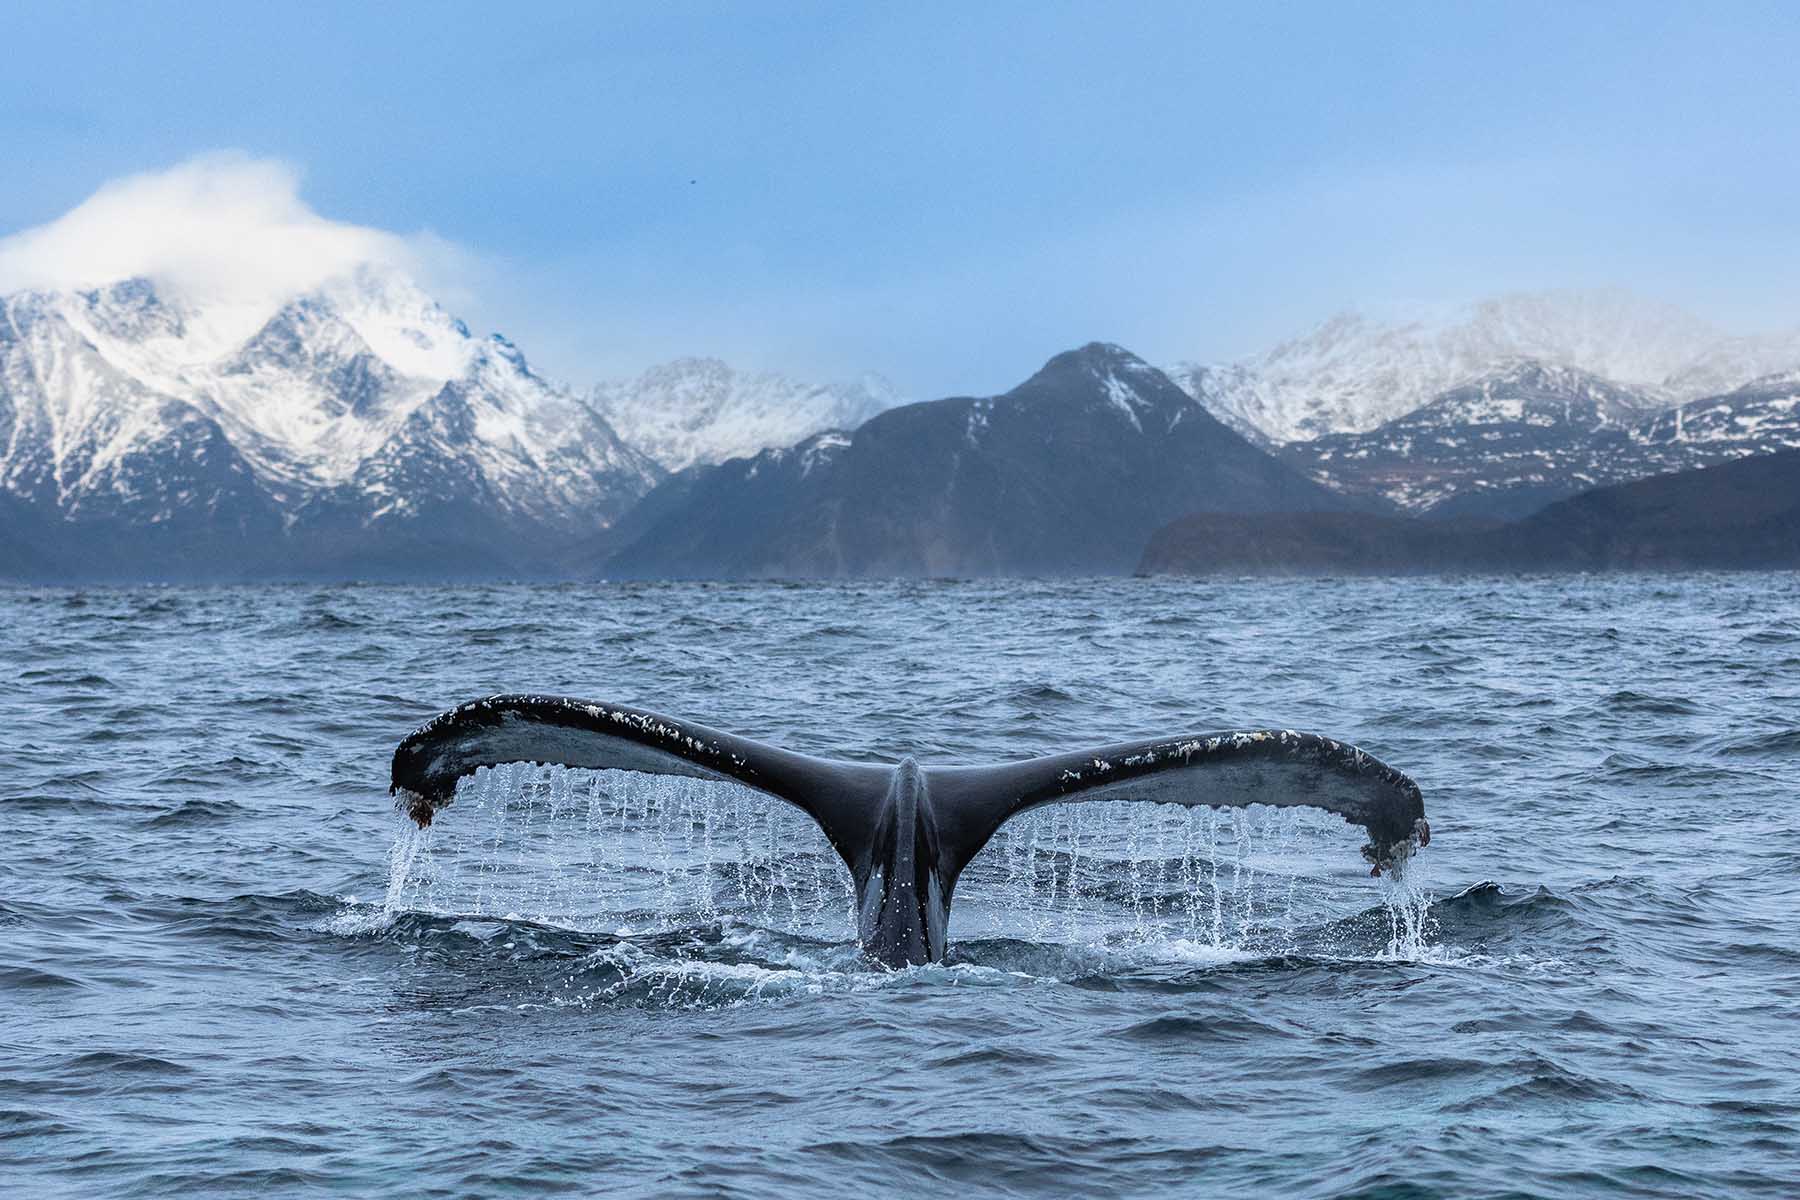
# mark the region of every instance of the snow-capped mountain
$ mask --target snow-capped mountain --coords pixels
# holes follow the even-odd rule
[[[1615,292],[1566,291],[1501,296],[1437,318],[1389,323],[1356,314],[1337,315],[1306,334],[1246,360],[1223,365],[1181,364],[1169,371],[1175,381],[1229,425],[1266,443],[1296,442],[1329,434],[1367,432],[1417,409],[1445,391],[1522,359],[1577,369],[1630,388],[1667,405],[1726,390],[1773,371],[1800,367],[1800,334],[1751,338],[1731,337],[1679,309]]]
[[[1519,362],[1447,391],[1414,411],[1366,433],[1330,434],[1284,447],[1281,455],[1319,480],[1351,495],[1378,495],[1404,511],[1442,516],[1519,517],[1581,490],[1800,446],[1800,373],[1769,377],[1724,396],[1706,398],[1667,410],[1645,395],[1583,371]]]
[[[1746,456],[1800,448],[1800,369],[1759,378],[1726,394],[1701,398],[1636,424],[1629,433],[1636,454],[1659,464],[1659,470],[1686,470]]]
[[[822,576],[1061,574],[1129,571],[1150,532],[1178,515],[1196,512],[1336,511],[1358,507],[1231,433],[1155,368],[1116,345],[1095,343],[1057,355],[1014,390],[985,398],[956,397],[895,407],[843,434],[833,433],[669,478],[622,526],[636,532],[597,569],[613,576]]]
[[[1800,329],[1784,333],[1724,339],[1672,374],[1666,382],[1665,390],[1683,400],[1721,395],[1752,382],[1800,369]]]
[[[394,539],[476,555],[491,549],[503,565],[533,540],[587,535],[615,519],[662,476],[659,467],[623,443],[587,402],[539,377],[504,337],[478,338],[397,272],[366,270],[291,298],[250,327],[138,278],[91,290],[17,293],[0,301],[0,485],[79,543],[85,527],[108,524],[114,553],[130,547],[124,529],[258,532],[245,552],[299,564],[341,553],[378,559]],[[254,331],[234,344],[218,335],[231,321]]]
[[[714,464],[733,458],[754,456],[762,450],[793,445],[821,431],[851,429],[900,401],[889,382],[870,373],[847,383],[815,384],[774,373],[745,373],[713,358],[683,358],[653,367],[634,379],[604,383],[593,389],[592,404],[628,442],[671,472],[696,464]]]

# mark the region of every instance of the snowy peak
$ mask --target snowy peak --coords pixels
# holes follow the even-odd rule
[[[1385,323],[1360,314],[1340,314],[1262,354],[1233,364],[1181,364],[1170,372],[1180,385],[1226,423],[1270,442],[1298,442],[1326,434],[1366,432],[1413,411],[1438,395],[1523,360],[1584,371],[1665,404],[1734,387],[1759,374],[1800,365],[1800,335],[1754,339],[1735,339],[1679,309],[1611,291],[1565,291],[1506,295],[1428,319]]]
[[[111,324],[107,297],[101,293],[66,295],[26,292],[0,300],[0,436],[0,486],[35,504],[71,509],[93,488],[107,486],[116,463],[161,438],[170,437],[188,413],[151,380],[139,378],[119,366],[105,349],[113,343],[91,319],[97,309],[104,324]]]
[[[260,368],[280,370],[307,370],[332,369],[357,358],[374,357],[368,344],[325,297],[304,297],[283,307],[222,366],[222,371],[243,373]]]
[[[1046,400],[1065,401],[1072,396],[1087,396],[1098,409],[1126,424],[1136,433],[1165,433],[1194,409],[1194,401],[1161,371],[1117,344],[1097,342],[1056,355],[1012,394],[1028,399],[1039,396]]]
[[[235,405],[247,425],[257,426],[253,416],[273,417],[275,424],[267,434],[281,440],[280,420],[297,414],[270,411],[286,400],[324,423],[350,418],[366,420],[378,417],[384,404],[408,391],[400,374],[382,360],[327,299],[310,297],[285,306],[236,353],[220,364],[219,374],[246,388],[255,388],[266,398],[266,406],[255,415]],[[305,381],[316,385],[312,396],[277,397],[284,384]],[[216,391],[221,407],[233,408],[227,387]]]
[[[1066,371],[1072,369],[1086,370],[1095,375],[1120,372],[1147,373],[1156,370],[1134,353],[1115,343],[1097,341],[1054,355],[1038,373]]]
[[[1076,349],[1055,355],[1026,383],[1027,387],[1046,381],[1065,383],[1078,376],[1085,376],[1105,383],[1110,381],[1123,388],[1134,388],[1150,377],[1162,379],[1162,373],[1139,357],[1124,348],[1112,343],[1093,342]]]
[[[1467,321],[1454,328],[1450,338],[1476,356],[1512,354],[1580,368],[1609,379],[1642,387],[1655,386],[1725,337],[1721,330],[1679,308],[1616,290],[1563,290],[1534,293],[1516,293],[1480,301]]]
[[[1363,434],[1331,434],[1282,448],[1281,454],[1316,478],[1350,494],[1375,494],[1404,510],[1450,516],[1515,518],[1581,490],[1800,446],[1800,372],[1770,376],[1727,394],[1663,410],[1643,394],[1575,369],[1527,361],[1452,389],[1415,411]]]
[[[696,464],[713,464],[797,443],[823,430],[853,428],[899,402],[891,386],[878,376],[866,375],[854,381],[830,384],[809,383],[778,374],[741,372],[714,358],[683,358],[653,367],[634,379],[603,384],[593,390],[592,403],[619,434],[670,472]]]
[[[1150,532],[1179,513],[1337,510],[1350,504],[1223,428],[1159,371],[1114,345],[1096,343],[1055,356],[1020,386],[995,397],[960,396],[899,406],[867,421],[847,436],[826,433],[794,447],[676,477],[643,503],[635,537],[614,554],[605,569],[615,575],[869,576],[1093,573],[1129,569]]]
[[[115,339],[140,343],[160,339],[180,339],[185,332],[181,314],[162,300],[149,280],[140,277],[122,281],[107,288],[78,292],[76,297],[94,328]]]
[[[662,476],[656,466],[624,444],[588,403],[533,373],[521,351],[500,335],[479,340],[412,283],[390,271],[362,270],[282,302],[221,351],[211,337],[245,316],[199,310],[142,278],[77,293],[20,293],[0,306],[0,486],[63,519],[152,524],[205,519],[241,528],[252,511],[296,529],[327,511],[340,528],[414,519],[510,528],[521,536],[590,534],[617,517]]]
[[[517,371],[529,374],[529,368],[523,353],[513,342],[502,334],[496,332],[489,335],[479,352],[485,359],[503,361]]]
[[[1383,425],[1382,431],[1431,426],[1472,429],[1509,424],[1543,427],[1566,425],[1587,430],[1628,425],[1656,407],[1644,394],[1614,384],[1594,374],[1571,367],[1554,366],[1531,360],[1521,360],[1452,389],[1418,409]]]
[[[1762,377],[1727,394],[1699,399],[1651,418],[1632,430],[1632,440],[1640,446],[1660,448],[1682,465],[1705,466],[1725,458],[1790,449],[1800,449],[1800,369]]]
[[[1771,376],[1800,369],[1800,328],[1781,333],[1724,339],[1673,373],[1666,382],[1666,390],[1677,398],[1692,398],[1722,394]]]
[[[1242,364],[1203,365],[1194,363],[1181,363],[1164,370],[1169,379],[1218,420],[1254,444],[1267,448],[1277,444],[1281,440],[1267,431],[1288,428],[1289,421],[1275,412],[1271,396],[1254,367]]]

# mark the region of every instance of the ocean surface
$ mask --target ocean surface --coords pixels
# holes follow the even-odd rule
[[[938,582],[828,585],[0,590],[0,1193],[10,1196],[908,1195],[1409,1197],[1796,1196],[1800,1174],[1800,576],[1751,574],[1497,580]],[[1359,831],[1321,813],[1060,805],[1002,832],[958,887],[948,963],[890,973],[865,964],[854,943],[844,871],[804,819],[725,786],[522,767],[481,773],[422,835],[397,816],[386,790],[391,749],[414,726],[460,700],[529,689],[628,702],[808,752],[870,760],[991,761],[1183,731],[1272,725],[1351,739],[1420,781],[1435,837],[1398,880],[1369,878]]]

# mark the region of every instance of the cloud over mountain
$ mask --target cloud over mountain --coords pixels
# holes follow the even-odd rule
[[[111,180],[60,218],[0,239],[0,295],[27,290],[58,292],[105,286],[123,279],[143,278],[196,314],[203,314],[212,340],[226,344],[248,336],[285,302],[366,268],[389,268],[436,283],[455,270],[461,252],[428,232],[406,235],[325,219],[299,197],[299,171],[285,162],[233,152],[200,155],[168,168]]]

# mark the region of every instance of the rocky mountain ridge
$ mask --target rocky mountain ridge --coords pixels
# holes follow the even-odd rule
[[[637,536],[594,567],[606,577],[958,575],[1109,573],[1130,569],[1150,531],[1178,514],[1196,511],[1339,510],[1355,505],[1276,460],[1219,423],[1159,371],[1118,346],[1096,343],[1056,356],[1027,381],[999,397],[957,397],[896,407],[845,433],[823,433],[797,445],[674,476],[642,502],[649,519],[627,521]]]
[[[680,359],[582,396],[543,378],[504,336],[477,337],[402,274],[367,267],[256,313],[216,310],[140,277],[88,289],[0,297],[0,548],[0,573],[151,578],[302,576],[432,578],[589,572],[717,574],[1024,573],[1130,569],[1140,537],[1179,512],[1364,510],[1493,521],[1514,519],[1587,488],[1800,447],[1800,369],[1773,373],[1674,405],[1672,395],[1797,353],[1783,338],[1727,339],[1671,310],[1625,302],[1517,297],[1480,306],[1472,319],[1432,330],[1343,318],[1246,364],[1188,370],[1181,385],[1120,347],[1097,343],[1058,356],[1012,393],[901,406],[876,377],[830,386],[737,371],[715,359]],[[1316,432],[1397,405],[1431,381],[1484,364],[1406,410],[1362,432]],[[1662,382],[1638,387],[1554,357],[1583,359]],[[1262,426],[1295,421],[1312,436],[1282,443]],[[1324,382],[1341,390],[1333,404],[1312,404]]]
[[[1366,433],[1327,435],[1279,448],[1282,458],[1345,494],[1380,498],[1404,513],[1514,519],[1586,489],[1800,447],[1800,373],[1791,372],[1753,381],[1725,395],[1704,397],[1673,408],[1660,407],[1653,398],[1582,371],[1520,362],[1443,393],[1429,404]]]
[[[623,442],[586,402],[535,374],[517,348],[499,335],[478,339],[404,278],[367,274],[287,301],[240,343],[220,351],[203,336],[208,316],[140,278],[77,292],[15,294],[0,301],[0,485],[45,527],[60,530],[77,558],[95,565],[116,557],[119,571],[158,574],[158,560],[131,552],[134,531],[157,530],[143,545],[242,541],[246,557],[266,571],[288,560],[302,573],[319,564],[381,567],[384,543],[415,542],[445,552],[456,570],[488,551],[498,564],[518,563],[522,549],[610,524],[663,476],[657,465]]]
[[[901,400],[888,381],[872,373],[844,383],[812,383],[774,372],[743,372],[716,358],[683,358],[654,366],[634,378],[601,384],[590,394],[593,405],[624,439],[671,472],[698,464],[709,465],[801,442],[824,429],[852,429]]]
[[[1652,302],[1622,292],[1567,290],[1503,295],[1433,316],[1386,321],[1357,313],[1343,313],[1260,354],[1233,363],[1180,363],[1169,369],[1171,377],[1234,429],[1264,443],[1288,443],[1336,434],[1366,433],[1425,406],[1435,397],[1521,360],[1580,370],[1645,396],[1654,405],[1671,406],[1738,388],[1753,379],[1800,367],[1800,329],[1759,336],[1732,336],[1673,306]]]

